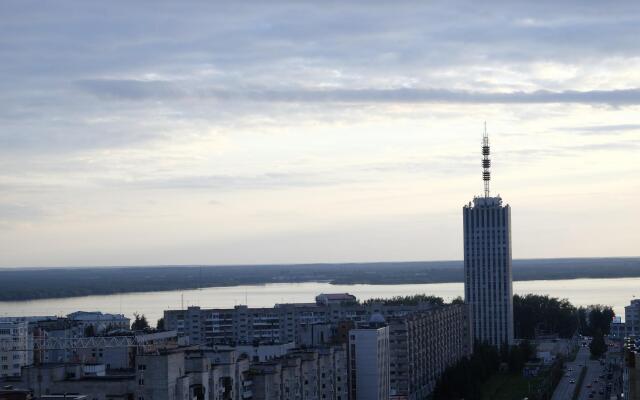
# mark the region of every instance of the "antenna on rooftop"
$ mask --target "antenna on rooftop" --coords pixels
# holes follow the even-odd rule
[[[487,131],[486,126],[486,120],[484,123],[484,130],[482,146],[482,151],[483,157],[482,164],[483,170],[484,192],[484,197],[486,198],[490,197],[490,171],[491,161],[489,157],[490,153],[489,140]]]

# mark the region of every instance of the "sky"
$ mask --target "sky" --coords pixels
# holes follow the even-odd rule
[[[492,191],[512,207],[513,258],[639,256],[640,123],[640,3],[583,1],[491,2],[268,1],[218,2],[38,1],[0,1],[0,267],[183,264],[240,264],[462,259],[462,207],[482,192],[480,143],[485,120],[492,145]]]

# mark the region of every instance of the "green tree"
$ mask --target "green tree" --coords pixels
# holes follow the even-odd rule
[[[597,359],[601,357],[607,350],[607,346],[604,339],[604,335],[601,330],[597,330],[594,334],[591,342],[589,346],[590,351],[592,359]]]
[[[459,296],[455,298],[451,301],[451,304],[464,304],[464,301],[462,297]]]
[[[84,329],[84,336],[87,337],[92,337],[96,336],[96,330],[94,326],[95,325],[87,325]]]
[[[156,330],[161,331],[165,330],[165,327],[164,318],[159,318],[156,325]]]
[[[561,337],[566,338],[572,337],[578,327],[578,317],[576,308],[566,299],[561,299],[540,295],[528,294],[524,296],[514,295],[514,315],[515,337],[526,339],[534,339],[537,331],[557,334]]]
[[[144,314],[143,315],[137,314],[139,313],[134,313],[134,317],[135,317],[134,321],[132,324],[131,329],[135,331],[141,331],[149,329],[149,325],[147,320]]]
[[[430,303],[438,305],[444,305],[444,300],[440,297],[431,295],[421,294],[415,294],[417,295],[401,296],[395,296],[391,298],[374,298],[366,300],[361,304],[365,305],[369,305],[375,303],[380,303],[386,305],[417,305],[421,303]]]

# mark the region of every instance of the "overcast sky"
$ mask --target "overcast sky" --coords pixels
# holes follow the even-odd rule
[[[512,206],[514,258],[611,256],[639,256],[640,235],[640,2],[385,2],[169,2],[7,1],[0,2],[0,266],[274,263],[462,259],[462,206],[482,192],[480,142],[486,120],[493,151],[492,191]]]

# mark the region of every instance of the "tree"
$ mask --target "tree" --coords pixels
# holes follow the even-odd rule
[[[144,330],[149,329],[149,325],[146,318],[144,314],[142,315],[137,314],[139,313],[134,313],[135,320],[132,324],[131,329],[135,331],[140,331]]]
[[[586,308],[580,307],[579,311],[580,329],[580,334],[587,336],[594,336],[595,332],[599,331],[606,335],[610,332],[610,325],[615,313],[611,307],[597,304],[598,305],[592,305]]]
[[[563,338],[568,338],[572,337],[578,327],[578,320],[577,309],[566,299],[560,299],[552,297],[540,295],[529,294],[524,296],[514,295],[513,303],[514,307],[514,316],[515,336],[519,338],[528,339],[534,339],[537,331],[540,331],[557,334]]]
[[[589,346],[590,351],[592,359],[597,359],[601,357],[607,350],[607,346],[604,339],[604,335],[601,330],[597,330],[594,334],[591,342]]]
[[[417,305],[421,303],[431,303],[437,305],[444,305],[444,300],[440,297],[431,295],[421,294],[415,294],[417,295],[401,296],[395,296],[391,298],[374,298],[363,301],[361,305],[368,305],[376,303],[380,303],[386,305]]]
[[[96,336],[96,331],[94,325],[90,324],[90,325],[85,326],[84,331],[84,336],[87,337],[92,337]]]
[[[156,330],[161,331],[165,330],[164,318],[163,317],[157,320]]]
[[[451,301],[451,304],[464,304],[464,301],[462,297],[459,296],[455,298]]]

